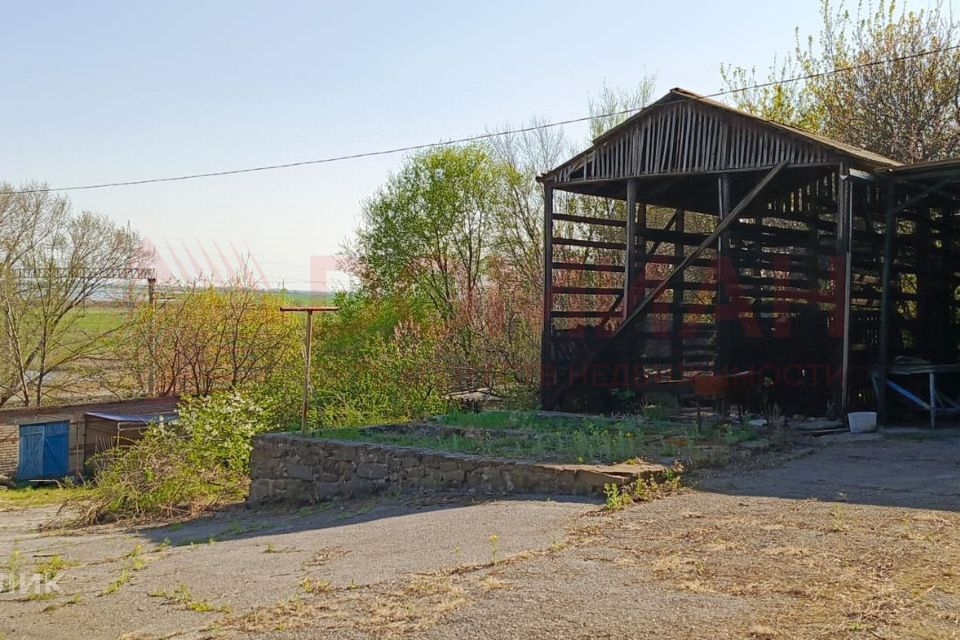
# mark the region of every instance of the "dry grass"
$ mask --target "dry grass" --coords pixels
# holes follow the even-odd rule
[[[638,565],[650,566],[652,575],[671,589],[693,593],[716,593],[748,599],[757,615],[744,621],[743,635],[758,638],[944,638],[960,636],[960,517],[950,513],[915,511],[904,517],[902,510],[780,500],[762,511],[741,509],[742,515],[684,516],[660,530],[625,523],[621,528],[606,528],[607,543]],[[638,542],[634,529],[643,529],[646,537]]]
[[[331,560],[346,555],[349,551],[338,547],[325,547],[314,553],[313,556],[302,564],[302,568],[306,569],[318,567],[322,566]]]
[[[422,575],[414,577],[404,585],[369,598],[360,599],[358,615],[352,617],[351,626],[359,631],[385,637],[394,637],[417,632],[433,627],[447,614],[459,608],[468,602],[467,592],[454,577],[446,575]]]
[[[317,589],[303,589],[306,595],[281,602],[220,623],[216,628],[227,638],[236,633],[260,634],[272,631],[284,631],[312,629],[334,634],[349,630],[386,638],[401,636],[434,627],[445,615],[468,603],[467,589],[460,584],[464,579],[453,575],[432,574],[415,576],[405,582],[371,588],[359,587],[334,589],[327,582]]]

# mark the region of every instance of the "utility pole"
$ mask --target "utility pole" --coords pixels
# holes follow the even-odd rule
[[[301,433],[305,435],[307,423],[309,404],[312,340],[312,317],[314,312],[335,312],[340,309],[336,307],[316,306],[314,307],[280,307],[280,312],[291,312],[306,313],[305,350],[305,362],[303,394],[301,412]]]
[[[152,352],[150,355],[150,363],[148,375],[148,396],[151,398],[155,397],[156,391],[156,353],[157,349],[156,322],[156,275],[154,271],[147,279],[148,301],[150,309],[150,321],[149,328],[150,334],[149,338]]]

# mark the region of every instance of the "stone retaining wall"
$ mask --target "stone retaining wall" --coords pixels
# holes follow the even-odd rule
[[[455,490],[486,493],[536,493],[566,495],[602,494],[604,485],[611,483],[621,485],[637,479],[661,474],[665,469],[661,465],[629,464],[599,466],[543,464],[391,445],[322,439],[283,433],[259,435],[253,441],[249,503],[279,502],[310,503],[337,498],[355,498],[387,491]]]

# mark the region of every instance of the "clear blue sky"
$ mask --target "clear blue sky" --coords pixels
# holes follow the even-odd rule
[[[632,87],[647,71],[658,75],[658,93],[678,85],[703,93],[721,89],[719,65],[723,62],[765,69],[774,54],[792,48],[795,28],[806,34],[817,30],[819,0],[727,0],[723,2],[595,1],[375,2],[2,2],[3,12],[0,179],[15,183],[38,179],[55,186],[125,180],[295,161],[467,136],[507,122],[521,124],[536,114],[555,121],[585,115],[588,97],[604,85]],[[309,255],[335,253],[356,224],[359,205],[402,159],[391,157],[187,182],[72,193],[75,208],[96,210],[135,227],[159,246],[248,246],[273,282],[285,281],[288,287],[307,289]],[[569,133],[581,140],[585,133],[577,128]]]

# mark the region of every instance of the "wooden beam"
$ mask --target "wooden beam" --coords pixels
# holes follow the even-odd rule
[[[551,317],[556,318],[601,318],[616,317],[620,315],[619,312],[613,311],[576,310],[569,310],[565,311],[551,311]]]
[[[571,294],[594,295],[618,295],[622,293],[622,289],[617,287],[592,287],[570,286],[558,286],[554,287],[554,294]]]
[[[597,264],[583,263],[561,262],[551,262],[552,269],[561,270],[588,271],[622,273],[624,269],[623,265],[611,264]]]
[[[541,404],[545,409],[549,408],[548,403],[554,395],[550,391],[550,386],[547,381],[548,375],[552,378],[552,360],[551,347],[553,294],[552,271],[554,267],[553,256],[553,187],[544,184],[543,249],[544,272],[543,305],[543,323],[541,339]]]
[[[626,247],[625,243],[600,241],[555,237],[551,239],[553,245],[572,246],[601,249],[624,250]]]
[[[636,259],[637,239],[636,234],[637,212],[637,180],[628,180],[627,185],[626,214],[626,249],[624,269],[623,296],[624,303],[622,312],[625,318],[635,301],[635,291],[637,275],[636,271],[637,263]]]
[[[717,240],[717,276],[716,304],[719,306],[729,304],[729,293],[727,289],[728,280],[730,276],[727,263],[730,258],[730,247],[729,236],[721,234]],[[730,328],[731,320],[721,318],[721,314],[717,313],[715,319],[717,330],[717,356],[715,364],[721,371],[730,365],[732,342],[732,338]],[[731,215],[731,181],[728,173],[717,177],[717,190],[719,219],[721,224]]]
[[[580,366],[588,366],[608,348],[616,342],[616,338],[622,334],[633,322],[637,320],[664,291],[670,287],[671,282],[696,260],[703,251],[716,243],[719,238],[740,216],[755,199],[789,164],[785,161],[778,164],[765,175],[733,209],[725,220],[719,222],[715,230],[662,281],[634,308],[614,333],[611,340],[604,341],[599,349],[588,356]],[[552,406],[569,387],[572,381],[568,379],[560,384],[548,401]]]
[[[889,417],[887,403],[887,369],[889,362],[891,323],[891,286],[892,264],[894,257],[897,218],[894,204],[896,197],[896,184],[895,180],[889,180],[885,194],[885,202],[886,206],[881,284],[881,303],[878,366],[878,384],[876,389],[878,404],[878,422],[882,425],[887,425]]]
[[[671,352],[673,359],[671,366],[671,379],[676,380],[681,380],[683,376],[683,346],[681,334],[684,316],[684,295],[683,276],[673,287],[673,293],[672,308],[673,314],[671,327],[672,331]],[[683,235],[685,228],[685,215],[682,210],[678,210],[676,219],[676,231]],[[674,256],[681,259],[684,255],[684,245],[678,242],[674,246]]]
[[[626,221],[566,214],[554,214],[552,219],[563,221],[586,224],[621,228],[625,228],[627,225]]]

